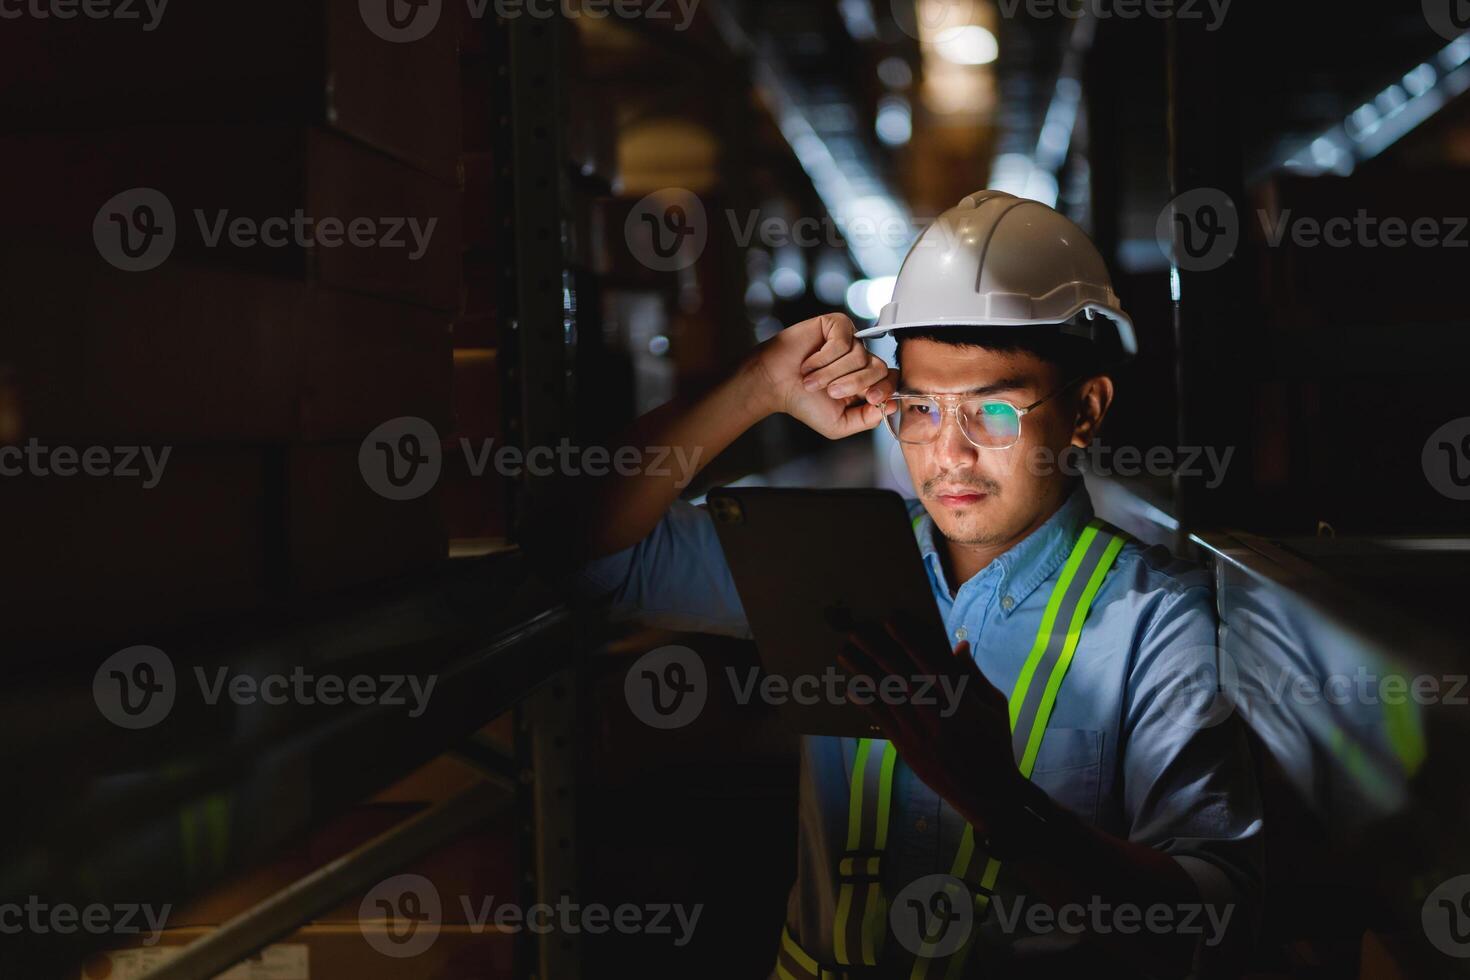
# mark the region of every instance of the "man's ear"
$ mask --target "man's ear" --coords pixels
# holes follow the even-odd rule
[[[1107,375],[1100,375],[1081,382],[1078,390],[1077,411],[1071,445],[1085,449],[1096,438],[1114,397],[1114,387],[1112,379]]]

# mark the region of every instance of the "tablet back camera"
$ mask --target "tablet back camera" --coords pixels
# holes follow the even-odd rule
[[[738,524],[743,523],[744,518],[742,506],[735,500],[729,497],[719,496],[711,496],[708,500],[709,506],[715,520],[720,523],[727,524]]]

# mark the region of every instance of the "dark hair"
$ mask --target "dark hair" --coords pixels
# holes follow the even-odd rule
[[[1096,341],[1061,330],[1064,325],[915,327],[894,331],[897,347],[896,357],[900,366],[903,340],[924,339],[957,346],[978,347],[1003,353],[1022,352],[1031,354],[1057,368],[1060,382],[1103,374],[1117,361],[1117,338],[1106,319],[1101,317],[1093,322],[1098,326]]]

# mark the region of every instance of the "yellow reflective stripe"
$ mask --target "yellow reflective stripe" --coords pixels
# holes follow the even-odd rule
[[[871,744],[871,739],[863,738],[859,740],[854,762],[850,789],[847,851],[854,851],[859,848],[861,840],[861,827],[865,768]]]
[[[880,895],[880,887],[878,882],[871,882],[867,889],[862,932],[862,949],[863,963],[870,966],[875,966],[877,962],[875,947],[876,934],[885,926],[886,910]]]
[[[853,884],[849,882],[845,882],[840,885],[839,896],[833,939],[834,947],[834,956],[838,963],[847,964],[851,962],[847,948],[847,924],[851,911]]]
[[[1023,775],[1029,778],[1061,684],[1079,643],[1082,624],[1107,573],[1124,543],[1121,537],[1113,536],[1089,579],[1068,626],[1064,646],[1044,690],[1028,740],[1026,750],[1019,767]]]
[[[894,767],[897,759],[897,751],[891,742],[885,742],[884,754],[881,761],[880,790],[878,803],[877,822],[875,830],[875,849],[881,851],[885,848],[889,822]],[[849,848],[856,846],[850,843]]]
[[[783,927],[782,936],[783,949],[805,969],[815,976],[820,973],[817,961],[803,950],[790,934],[789,929]]]
[[[1096,528],[1090,525],[1085,528],[1073,549],[1058,581],[1051,594],[1032,649],[1027,658],[1009,700],[1010,726],[1014,730],[1034,673],[1048,645],[1061,603],[1096,533]]]
[[[776,973],[780,980],[806,980],[806,978],[798,978],[789,971],[778,961],[776,965]]]

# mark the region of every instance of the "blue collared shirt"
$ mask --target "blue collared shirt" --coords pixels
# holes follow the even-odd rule
[[[1259,897],[1262,819],[1252,763],[1241,725],[1197,683],[1202,665],[1212,665],[1218,637],[1210,581],[1204,570],[1129,539],[1094,600],[1039,750],[1031,780],[1056,801],[1104,832],[1168,852],[1192,878],[1216,917],[1192,910],[1202,955],[1216,946],[1225,914],[1231,931],[1252,928]],[[932,520],[917,499],[906,500],[936,602],[953,644],[968,638],[978,668],[1000,691],[1011,692],[1035,637],[1053,586],[1078,536],[1094,511],[1081,485],[1043,525],[958,587],[945,579]],[[752,636],[713,525],[703,507],[680,500],[642,542],[584,566],[579,584],[588,593],[611,600],[615,610],[673,628],[745,637]],[[830,963],[837,890],[835,869],[845,844],[850,778],[856,739],[806,735],[803,739],[797,877],[788,902],[787,923],[804,949]],[[964,828],[964,819],[901,763],[896,766],[885,872],[887,895],[895,895],[911,880],[949,871]],[[990,914],[980,928],[989,953],[972,956],[970,964],[1055,960],[1077,948],[1077,931],[1058,925],[1034,932],[1027,917],[1013,914],[1029,902],[1003,872],[996,892],[1005,916]],[[1065,921],[1113,922],[1114,910],[1084,911]],[[1170,910],[1182,930],[1191,910]]]

